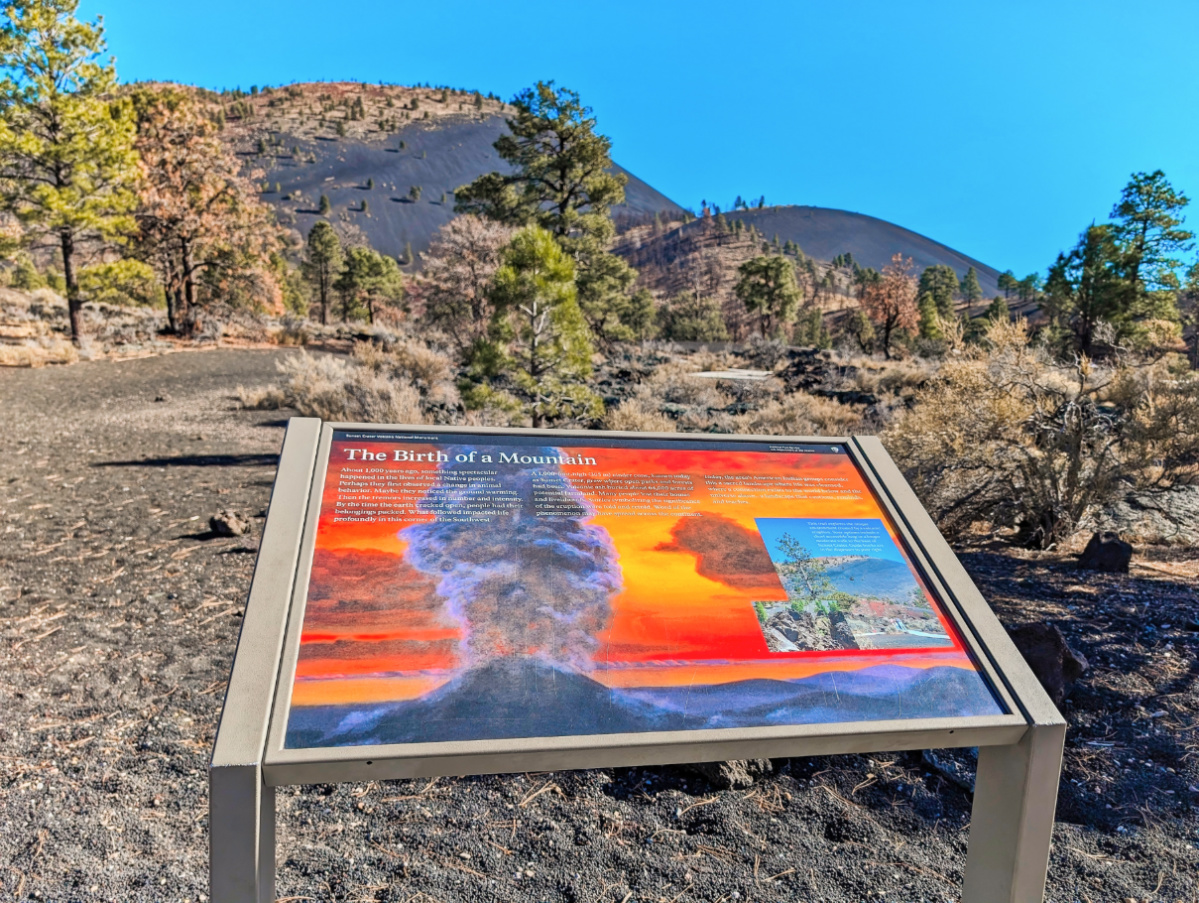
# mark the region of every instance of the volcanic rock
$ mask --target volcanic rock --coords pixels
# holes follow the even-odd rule
[[[1116,573],[1128,573],[1133,550],[1132,544],[1121,539],[1119,534],[1111,531],[1093,534],[1078,561],[1078,568],[1083,569]]]
[[[238,513],[227,509],[209,518],[210,531],[219,536],[239,536],[247,534],[251,528],[250,521]]]
[[[1041,622],[1022,626],[1010,631],[1011,638],[1044,688],[1057,706],[1061,706],[1069,694],[1076,680],[1090,668],[1085,656],[1070,648],[1060,630],[1049,622]]]

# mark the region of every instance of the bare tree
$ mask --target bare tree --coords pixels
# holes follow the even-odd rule
[[[423,318],[430,325],[444,332],[454,344],[462,357],[485,338],[495,310],[490,297],[493,277],[503,261],[503,249],[511,239],[514,230],[490,220],[469,214],[457,217],[441,227],[431,243],[429,250],[421,255],[424,266],[413,292],[417,303],[423,306]]]

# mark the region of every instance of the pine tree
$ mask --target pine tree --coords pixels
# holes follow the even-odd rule
[[[326,195],[322,194],[319,199],[318,208],[319,215],[326,216],[331,212],[332,208],[329,198]]]
[[[734,288],[734,293],[749,312],[758,314],[763,337],[771,337],[793,320],[803,295],[796,281],[794,267],[786,258],[779,256],[758,256],[738,267],[739,280]]]
[[[373,190],[375,186],[374,180],[372,176],[372,178],[368,178],[366,185],[367,190]]]
[[[997,322],[1004,322],[1009,321],[1011,317],[1010,310],[1006,301],[1002,296],[995,296],[985,312],[984,317],[989,320]]]
[[[937,264],[926,268],[921,274],[918,286],[918,295],[922,298],[927,295],[931,297],[941,319],[950,320],[955,314],[955,298],[959,291],[959,280],[952,267],[942,264]]]
[[[396,261],[367,247],[355,246],[347,249],[344,265],[333,287],[342,295],[342,319],[359,318],[365,313],[369,323],[374,324],[379,307],[399,302],[403,295],[403,278]]]
[[[1004,298],[1010,298],[1011,292],[1015,290],[1019,283],[1013,271],[1010,269],[1002,273],[998,278],[998,286],[1004,293]]]
[[[660,334],[662,338],[673,341],[718,342],[728,341],[729,336],[720,303],[715,299],[703,296],[697,292],[686,292],[677,296],[659,310],[658,315]]]
[[[413,202],[419,202],[422,194],[422,187],[418,185],[410,186],[409,195],[409,199]]]
[[[61,252],[72,339],[80,341],[82,303],[76,269],[76,256],[81,242],[117,240],[135,228],[131,213],[136,203],[137,157],[134,147],[135,123],[131,105],[127,101],[108,99],[116,84],[115,68],[97,61],[106,48],[101,22],[83,23],[75,18],[79,0],[25,0],[6,4],[7,21],[0,32],[0,68],[6,76],[0,83],[0,209],[15,216],[30,237],[41,236],[52,240]]]
[[[1044,310],[1054,324],[1071,334],[1070,350],[1089,356],[1095,354],[1095,338],[1102,322],[1113,326],[1116,340],[1126,339],[1132,332],[1132,314],[1127,305],[1128,293],[1122,269],[1121,250],[1109,224],[1089,226],[1071,251],[1060,253],[1049,271],[1045,286]]]
[[[347,130],[345,120],[338,120],[336,127],[336,132],[339,137],[345,137],[347,134]]]
[[[983,292],[975,269],[972,265],[960,282],[960,290],[962,298],[966,301],[968,312],[972,306],[983,298]]]
[[[943,338],[944,334],[941,327],[942,317],[933,295],[928,293],[919,294],[918,302],[919,320],[919,333],[922,338],[935,340]]]
[[[496,271],[492,296],[496,309],[492,339],[500,344],[492,360],[504,358],[519,387],[529,399],[534,428],[567,411],[595,413],[603,404],[582,382],[590,374],[592,352],[587,326],[578,305],[573,263],[547,230],[531,225],[516,234],[505,252],[503,265]]]
[[[364,214],[369,214],[369,201],[364,198],[361,203],[361,212]]]
[[[305,258],[302,267],[303,274],[313,287],[320,307],[320,320],[322,325],[327,324],[328,304],[333,286],[342,268],[344,256],[340,240],[332,227],[328,222],[321,220],[314,224],[308,235]]]
[[[592,110],[582,104],[577,92],[555,88],[553,82],[542,82],[522,92],[512,101],[517,113],[507,120],[508,131],[493,144],[502,159],[511,165],[510,173],[491,172],[454,191],[456,211],[473,212],[517,228],[533,223],[549,231],[575,264],[579,305],[595,338],[606,344],[630,337],[632,327],[621,318],[636,315],[630,294],[637,274],[620,258],[607,252],[615,232],[610,208],[624,200],[625,175],[611,172],[610,140],[597,132]]]
[[[1150,318],[1177,320],[1176,298],[1180,283],[1177,273],[1184,263],[1179,254],[1193,249],[1194,234],[1183,227],[1185,223],[1182,213],[1190,199],[1174,189],[1160,169],[1151,173],[1141,172],[1133,174],[1112,211],[1112,234],[1121,251],[1120,269],[1124,287],[1123,305],[1132,319],[1141,320]]]

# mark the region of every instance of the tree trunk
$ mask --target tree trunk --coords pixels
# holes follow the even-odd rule
[[[181,332],[189,336],[193,334],[196,325],[193,316],[193,307],[195,300],[195,291],[190,243],[185,239],[181,239],[180,243],[181,255],[181,282],[182,292],[177,294],[179,309],[177,313],[177,319]]]
[[[81,301],[74,266],[74,247],[73,236],[65,231],[60,234],[69,317],[72,340],[76,345],[80,344],[82,334],[81,313]]]
[[[175,284],[168,294],[168,321],[172,335],[180,335],[182,328],[182,318],[181,314],[184,304],[181,284]]]

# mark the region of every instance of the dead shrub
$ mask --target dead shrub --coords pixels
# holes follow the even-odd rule
[[[1050,548],[1071,536],[1089,515],[1118,496],[1148,485],[1164,488],[1193,478],[1199,454],[1199,403],[1195,379],[1155,380],[1152,375],[1162,364],[1139,367],[1117,361],[1102,367],[1083,357],[1064,363],[1028,343],[1027,324],[1001,321],[990,326],[983,345],[946,362],[930,382],[916,392],[914,406],[885,432],[885,441],[927,507],[946,530],[960,530],[978,521],[1015,529],[1018,542],[1029,547]]]

